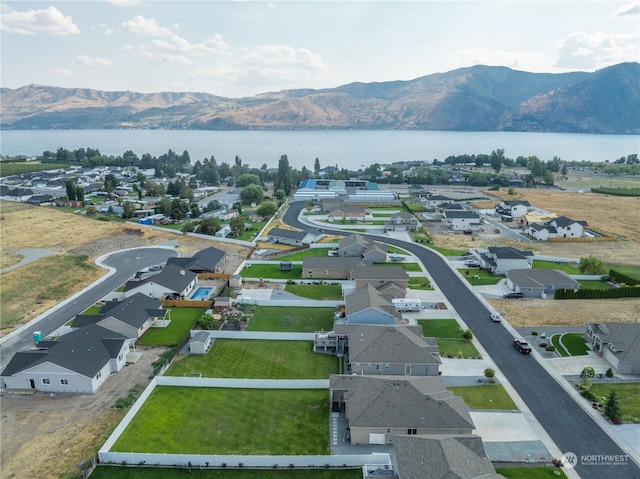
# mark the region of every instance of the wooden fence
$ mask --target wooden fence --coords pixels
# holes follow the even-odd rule
[[[223,273],[214,273],[204,272],[202,273],[198,273],[198,276],[197,274],[199,280],[221,279],[227,280],[230,278],[231,274]]]
[[[199,300],[177,299],[159,299],[164,307],[186,307],[205,308],[209,309],[213,307],[213,300]]]

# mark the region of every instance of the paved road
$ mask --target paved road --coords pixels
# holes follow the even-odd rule
[[[411,252],[422,262],[446,297],[523,400],[538,421],[563,453],[571,452],[579,456],[612,455],[625,456],[624,452],[584,410],[532,356],[520,354],[512,345],[512,335],[499,323],[493,323],[489,318],[490,312],[440,255],[419,245],[385,237],[383,242],[401,247]],[[625,465],[589,464],[580,463],[574,468],[582,479],[640,479],[640,467],[629,458]],[[307,227],[297,219],[306,202],[293,202],[283,217],[284,223],[303,229]],[[379,241],[381,237],[370,237]],[[334,231],[341,235],[345,232]]]
[[[0,355],[0,370],[3,369],[16,352],[26,349],[33,345],[33,331],[41,331],[45,337],[53,332],[72,318],[101,299],[131,277],[138,271],[146,267],[165,262],[172,256],[177,256],[176,251],[166,248],[141,248],[113,253],[104,260],[104,264],[116,270],[115,272],[92,287],[71,298],[45,314],[38,322],[0,339],[1,348]]]

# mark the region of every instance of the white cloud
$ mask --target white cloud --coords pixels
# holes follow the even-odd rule
[[[164,62],[181,63],[190,63],[194,61],[189,57],[211,53],[223,53],[228,49],[229,45],[221,35],[217,34],[203,42],[197,43],[192,43],[186,39],[174,33],[171,28],[159,25],[154,18],[145,18],[141,16],[135,16],[133,20],[125,21],[122,26],[125,31],[152,38],[149,44],[140,46],[139,51],[143,56]]]
[[[454,65],[465,66],[481,65],[498,66],[505,66],[513,69],[531,72],[538,72],[545,71],[548,67],[543,53],[538,51],[515,51],[495,50],[473,49],[457,50],[454,54],[450,55],[450,60]]]
[[[78,55],[76,58],[76,62],[83,65],[94,66],[109,66],[112,64],[111,60],[103,58],[97,57],[90,57],[87,55]]]
[[[70,70],[62,68],[58,68],[51,71],[52,74],[58,76],[69,77],[73,76],[73,74]]]
[[[640,31],[626,34],[611,34],[604,32],[597,32],[591,35],[581,31],[572,33],[555,43],[558,51],[558,56],[555,66],[567,69],[576,69],[593,70],[619,63],[631,61],[635,62],[640,61]]]
[[[640,15],[640,0],[635,0],[630,3],[623,6],[614,11],[611,16],[615,18],[616,17],[629,16]]]
[[[0,23],[0,28],[8,32],[25,35],[45,34],[52,35],[60,35],[79,34],[80,30],[75,24],[71,16],[64,16],[54,5],[46,9],[32,10],[21,12],[8,8],[3,8],[2,19]]]

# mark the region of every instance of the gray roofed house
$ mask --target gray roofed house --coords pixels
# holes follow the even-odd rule
[[[594,351],[605,359],[618,374],[636,375],[640,375],[640,323],[588,323],[586,326],[585,339]]]
[[[51,392],[94,393],[112,373],[116,373],[124,367],[131,340],[115,332],[94,324],[73,331],[54,340],[38,343],[39,349],[17,352],[1,373],[3,385],[8,389],[21,389]]]
[[[353,292],[345,297],[345,311],[347,324],[391,324],[400,323],[402,319],[400,314],[396,310],[395,306],[389,301],[380,295],[376,288],[370,284],[364,284]]]
[[[481,220],[479,214],[473,211],[461,210],[444,210],[442,214],[442,221],[443,225],[446,229],[454,231],[475,230],[479,229],[481,225]]]
[[[80,328],[90,324],[97,324],[103,327],[119,333],[128,338],[139,338],[149,329],[154,321],[158,319],[165,319],[170,310],[162,309],[162,305],[159,300],[137,293],[120,301],[110,301],[105,304],[97,315],[77,315],[72,325],[73,328]]]
[[[557,289],[570,289],[578,291],[580,284],[563,271],[550,269],[513,269],[506,272],[507,286],[512,290],[523,293],[524,297],[537,298],[542,298],[553,297]]]
[[[417,218],[413,214],[406,212],[398,212],[400,213],[395,213],[391,216],[389,221],[385,222],[385,231],[416,231],[421,225]]]
[[[125,285],[124,291],[126,298],[137,293],[141,293],[152,298],[177,297],[187,298],[189,294],[193,291],[198,282],[197,274],[176,265],[166,265],[159,273],[139,281],[128,281]]]
[[[357,233],[356,233],[341,239],[339,243],[339,255],[343,257],[360,257],[368,260],[372,262],[385,262],[387,253],[387,245],[383,243],[372,241]]]
[[[220,263],[225,261],[226,257],[226,252],[214,247],[208,247],[196,253],[190,257],[172,257],[167,260],[167,265],[173,264],[196,273],[209,272],[216,272],[220,270]]]
[[[333,411],[344,410],[349,425],[352,444],[390,444],[393,440],[393,436],[403,434],[470,434],[475,427],[466,405],[461,397],[456,397],[446,389],[440,376],[374,376],[352,375],[330,375],[330,392]]]
[[[302,278],[319,279],[352,279],[353,271],[355,267],[363,265],[370,264],[359,257],[304,257],[302,267]]]
[[[267,240],[275,243],[284,244],[295,246],[301,246],[304,244],[309,244],[314,242],[321,236],[320,233],[313,231],[297,231],[278,228],[272,228],[267,234]]]
[[[426,338],[422,336],[422,328],[418,326],[390,325],[343,325],[335,324],[335,335],[348,338],[346,345],[348,353],[345,357],[345,373],[354,373],[368,375],[430,376],[438,375],[441,362],[437,344],[435,338]]]
[[[393,446],[396,459],[396,467],[399,479],[499,479],[504,477],[496,472],[493,465],[487,456],[480,436],[471,434],[451,435],[405,435],[393,436]]]
[[[520,250],[510,247],[488,247],[484,254],[480,254],[480,263],[482,268],[489,271],[493,274],[504,274],[508,271],[514,269],[522,269],[531,268],[534,255],[532,251],[526,251]]]
[[[356,289],[366,283],[372,284],[376,289],[387,283],[393,282],[406,289],[408,287],[409,277],[408,273],[401,266],[383,266],[370,267],[366,266],[359,266],[354,269],[353,278],[356,283]]]

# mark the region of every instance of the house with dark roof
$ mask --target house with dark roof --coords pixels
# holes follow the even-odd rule
[[[474,256],[478,257],[481,268],[486,270],[496,275],[501,275],[512,269],[522,269],[531,268],[534,255],[532,251],[519,250],[511,247],[488,247],[484,252],[476,250]]]
[[[14,355],[0,375],[4,387],[8,389],[33,390],[48,392],[93,393],[104,383],[111,374],[119,372],[126,363],[126,358],[130,348],[131,340],[115,332],[95,324],[91,324],[53,340],[39,342],[35,349],[19,352]]]
[[[47,194],[37,194],[39,195],[34,195],[30,197],[27,201],[27,203],[32,204],[41,205],[39,204],[44,203],[49,202],[53,200],[53,195]]]
[[[374,267],[364,266],[358,266],[354,268],[353,275],[355,282],[356,290],[366,283],[370,284],[377,289],[388,283],[394,283],[404,289],[408,288],[409,278],[408,274],[401,266],[391,266],[382,265]]]
[[[296,246],[301,246],[305,244],[310,244],[316,241],[321,235],[313,231],[297,231],[278,228],[272,228],[267,234],[267,240],[274,243]]]
[[[214,247],[208,247],[196,253],[190,257],[173,257],[168,259],[166,265],[176,265],[195,273],[212,273],[219,272],[226,259],[226,252]]]
[[[461,231],[469,230],[474,231],[479,229],[481,225],[479,213],[463,210],[443,210],[441,221],[446,230],[463,232]]]
[[[523,296],[529,298],[553,298],[556,290],[561,289],[571,289],[577,291],[580,285],[579,282],[572,278],[566,273],[560,270],[546,269],[513,269],[506,272],[506,283],[510,290],[523,293]]]
[[[417,435],[402,434],[393,437],[393,446],[396,462],[396,470],[398,479],[504,479],[504,477],[496,472],[493,465],[487,456],[481,437],[473,434],[439,435]]]
[[[585,234],[585,228],[589,224],[585,221],[579,221],[573,220],[565,216],[560,216],[542,224],[530,224],[527,229],[526,232],[535,239],[543,241],[552,238],[582,238]]]
[[[640,323],[587,323],[584,338],[590,346],[592,350],[605,359],[616,373],[628,375],[640,375]]]
[[[373,219],[372,211],[361,206],[353,205],[343,205],[331,211],[327,217],[330,222],[342,220],[350,222],[360,222]]]
[[[509,216],[513,218],[519,218],[527,214],[531,206],[529,202],[524,200],[502,200],[496,207],[496,212],[501,215]]]
[[[406,212],[399,212],[391,215],[390,219],[385,222],[384,228],[385,232],[388,231],[415,231],[420,228],[420,223],[414,215],[410,213]]]
[[[333,411],[344,411],[349,425],[351,444],[391,444],[394,436],[408,434],[415,435],[448,434],[471,434],[475,427],[466,405],[461,397],[456,397],[446,389],[440,376],[401,376],[330,375],[330,397]]]
[[[371,265],[371,263],[363,260],[359,257],[310,257],[308,256],[303,258],[302,269],[302,278],[309,279],[340,279],[344,280],[353,279],[353,272],[356,266]]]
[[[120,301],[109,301],[104,304],[97,315],[77,315],[72,324],[72,328],[81,328],[91,324],[95,324],[123,335],[124,337],[138,339],[147,331],[156,320],[165,320],[169,314],[169,310],[163,309],[160,301],[141,293],[137,293]]]
[[[433,193],[425,189],[423,185],[415,184],[411,184],[408,189],[408,193],[411,197],[416,198],[420,198],[432,196]]]
[[[452,198],[441,195],[430,195],[432,196],[425,197],[421,199],[421,204],[426,208],[432,209],[436,208],[440,205],[446,203],[454,201]]]
[[[350,294],[345,297],[345,315],[347,324],[381,324],[385,325],[400,324],[402,320],[401,314],[397,312],[395,307],[390,300],[383,297],[377,289],[369,283],[365,283]]]
[[[334,330],[336,338],[345,338],[343,354],[345,374],[415,376],[437,376],[441,362],[437,344],[435,338],[426,338],[422,336],[422,328],[418,326],[392,325],[336,324]]]
[[[340,239],[338,246],[339,256],[346,257],[358,257],[373,262],[385,262],[387,255],[387,244],[372,241],[357,233],[356,233]]]
[[[129,297],[138,293],[140,293],[146,296],[159,299],[166,298],[188,298],[190,294],[198,284],[198,277],[196,273],[180,267],[177,265],[167,265],[158,273],[145,279],[137,281],[129,281],[125,284],[124,291],[125,297]]]

